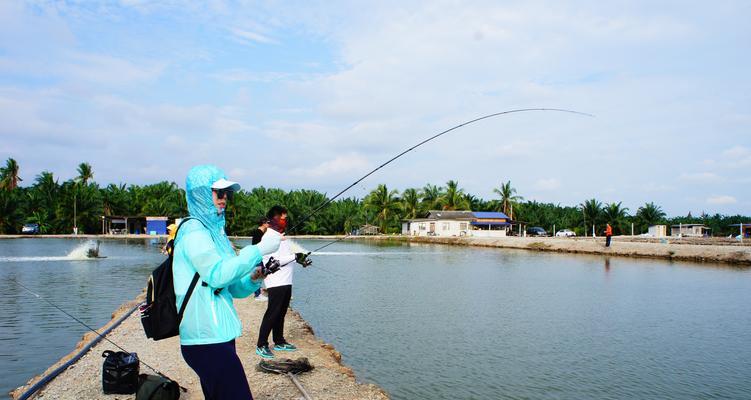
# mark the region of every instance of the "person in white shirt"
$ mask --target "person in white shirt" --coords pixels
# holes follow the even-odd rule
[[[268,338],[269,333],[273,333],[274,351],[295,351],[296,347],[284,339],[284,320],[290,303],[295,261],[305,267],[312,263],[304,252],[294,253],[290,240],[282,240],[277,252],[264,256],[264,265],[272,257],[280,262],[281,268],[277,271],[265,277],[264,281],[268,298],[268,305],[260,326],[256,353],[263,358],[269,359],[275,358],[269,346]],[[278,205],[271,208],[267,214],[269,222],[269,228],[281,234],[285,231],[287,219],[287,209]]]

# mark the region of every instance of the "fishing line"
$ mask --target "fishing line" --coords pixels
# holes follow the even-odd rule
[[[130,354],[130,352],[111,340],[101,334],[96,330],[78,318],[63,309],[54,303],[38,294],[16,280],[14,278],[13,282],[38,299],[45,301],[47,303],[96,334],[100,338],[108,342],[122,351]],[[136,357],[140,363],[164,378],[177,383],[177,382],[173,380],[140,359],[140,357]],[[183,391],[187,391],[187,389],[177,384]]]
[[[584,116],[595,117],[591,114],[572,110],[556,108],[526,108],[522,109],[517,109],[498,112],[482,116],[462,123],[445,130],[434,135],[410,147],[383,163],[348,186],[332,197],[328,199],[295,224],[289,231],[294,231],[306,221],[316,214],[344,193],[377,171],[409,152],[445,134],[457,129],[482,120],[502,115],[514,113],[538,111],[548,112],[559,112],[575,114]],[[337,242],[344,240],[348,236],[344,236],[331,242],[312,251],[311,253],[321,250]]]

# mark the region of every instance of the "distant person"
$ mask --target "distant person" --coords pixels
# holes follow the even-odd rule
[[[269,226],[269,221],[267,217],[262,217],[258,222],[258,227],[251,233],[252,243],[254,245],[258,243],[261,239],[265,233]]]
[[[233,299],[247,297],[259,287],[263,276],[257,266],[263,256],[278,251],[282,236],[276,232],[267,232],[258,244],[245,247],[235,253],[225,231],[225,209],[234,192],[240,189],[239,184],[227,180],[223,172],[215,166],[203,165],[191,168],[186,180],[186,199],[190,217],[179,230],[174,249],[173,274],[177,308],[180,308],[195,274],[199,273],[199,280],[186,306],[179,332],[182,357],[199,377],[205,399],[253,399],[243,366],[236,352],[235,339],[241,335],[241,323],[233,304]]]
[[[270,359],[275,357],[269,347],[268,339],[269,333],[273,333],[274,351],[294,351],[298,348],[286,340],[284,336],[284,321],[291,298],[294,267],[293,262],[297,262],[305,267],[312,264],[305,253],[293,253],[291,249],[290,240],[282,240],[278,250],[274,253],[264,257],[264,264],[271,257],[279,261],[281,268],[276,272],[267,276],[264,280],[268,297],[268,305],[260,326],[256,353],[263,358]],[[278,205],[271,208],[267,214],[269,225],[268,232],[273,231],[283,234],[286,228],[287,220],[287,209]]]
[[[612,228],[610,224],[608,223],[606,226],[605,232],[606,240],[606,247],[610,247],[612,234]]]
[[[254,245],[259,243],[262,237],[265,233],[269,226],[269,221],[267,217],[262,217],[258,222],[258,226],[251,234],[252,239],[250,243]],[[263,288],[260,288],[254,292],[254,298],[259,301],[264,301],[268,300],[268,299]]]
[[[168,235],[167,240],[161,252],[166,255],[171,255],[173,251],[174,245],[175,234],[177,229],[177,225],[173,223],[166,227]]]

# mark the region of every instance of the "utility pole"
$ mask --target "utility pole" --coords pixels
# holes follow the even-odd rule
[[[74,186],[74,226],[73,231],[74,229],[74,234],[76,235],[78,234],[77,225],[77,192]]]

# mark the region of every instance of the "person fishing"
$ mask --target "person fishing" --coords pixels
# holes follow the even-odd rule
[[[284,336],[284,321],[291,297],[294,268],[295,261],[305,267],[309,266],[312,262],[307,258],[308,254],[303,252],[293,253],[291,240],[283,240],[280,245],[278,251],[268,256],[264,256],[264,263],[267,262],[267,257],[272,257],[279,261],[281,267],[278,271],[264,279],[268,298],[268,304],[261,323],[257,343],[256,354],[266,359],[275,358],[269,347],[268,337],[270,332],[273,332],[274,351],[294,351],[298,348],[286,340]],[[273,231],[283,235],[287,222],[287,211],[284,207],[277,205],[271,208],[267,214],[269,225],[267,232]]]
[[[610,247],[611,241],[611,239],[613,232],[611,225],[609,223],[607,224],[606,225],[605,234],[606,238],[606,242],[605,247]]]
[[[189,171],[186,181],[186,197],[190,219],[184,222],[177,235],[174,251],[173,269],[174,285],[177,307],[181,306],[194,275],[199,274],[201,283],[196,286],[187,304],[179,330],[182,357],[199,377],[205,399],[253,399],[243,366],[236,352],[235,339],[241,335],[241,323],[233,304],[233,298],[246,298],[261,285],[263,276],[261,270],[256,268],[264,255],[272,254],[278,250],[282,237],[277,231],[268,230],[258,244],[245,247],[236,252],[225,232],[225,210],[235,191],[240,189],[240,184],[227,180],[222,170],[212,165],[199,165]]]

